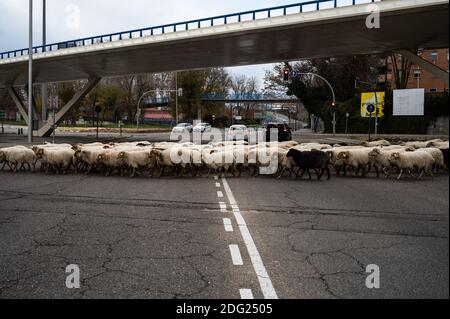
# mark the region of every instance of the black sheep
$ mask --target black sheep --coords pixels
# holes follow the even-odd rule
[[[327,179],[331,179],[329,166],[330,158],[328,154],[324,152],[316,150],[308,151],[301,151],[294,149],[290,149],[286,157],[291,157],[299,168],[297,172],[297,178],[302,178],[307,171],[310,180],[312,179],[310,169],[315,169],[318,175],[318,180],[320,180],[325,172],[327,173]],[[300,170],[302,170],[301,176],[299,176]]]

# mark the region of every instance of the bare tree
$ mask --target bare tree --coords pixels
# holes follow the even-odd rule
[[[390,57],[390,61],[393,68],[393,72],[395,80],[395,85],[397,89],[406,89],[408,85],[412,64],[409,60],[398,54],[392,53]]]

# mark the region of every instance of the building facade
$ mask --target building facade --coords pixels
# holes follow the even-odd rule
[[[408,89],[419,88],[424,88],[426,93],[441,93],[449,90],[449,89],[446,83],[440,79],[436,77],[426,70],[423,69],[419,66],[413,64],[410,70],[407,86]],[[436,65],[442,69],[448,72],[449,68],[449,48],[444,49],[428,50],[419,51],[418,55],[424,59]],[[392,58],[388,56],[387,71],[386,79],[391,88],[395,89],[396,87]]]

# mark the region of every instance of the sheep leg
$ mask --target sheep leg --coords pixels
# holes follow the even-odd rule
[[[299,179],[300,168],[298,168],[296,174],[295,172],[296,178],[297,179]]]
[[[158,175],[158,178],[161,178],[163,176],[164,170],[164,166],[162,166]]]
[[[6,161],[5,161],[1,170],[2,171],[3,171],[7,163]],[[8,166],[9,166],[9,165],[8,164]]]
[[[384,166],[383,171],[385,175],[385,178],[388,179],[390,177],[389,170],[386,166],[385,168]]]
[[[369,164],[368,171],[366,171],[366,166],[364,165],[360,166],[362,167],[362,177],[366,177],[368,173],[370,173],[371,168]]]
[[[280,174],[279,173],[278,179],[280,179],[283,175],[285,171],[286,168],[283,167]]]
[[[320,181],[322,177],[325,172],[323,168],[318,172],[318,180]]]
[[[418,179],[422,179],[424,174],[425,174],[425,169],[424,168],[420,170],[420,173]]]
[[[327,180],[330,180],[331,179],[331,175],[330,168],[328,167],[326,168],[327,176]]]
[[[399,176],[398,176],[397,180],[400,180],[404,172],[404,169],[401,169],[400,172]]]
[[[306,173],[308,171],[306,169],[302,169],[302,173],[299,178],[302,179]],[[300,168],[299,171],[300,173]]]
[[[235,170],[238,172],[238,177],[241,177],[242,173],[242,166],[244,165],[240,164],[237,164],[236,168],[235,166]]]
[[[374,170],[375,168],[377,178],[381,177],[380,176],[380,173],[378,168],[375,164],[374,166]]]
[[[334,170],[335,169],[337,175],[340,176],[341,171],[342,167],[340,166],[334,166]]]
[[[312,180],[312,176],[309,167],[307,170],[310,182]]]

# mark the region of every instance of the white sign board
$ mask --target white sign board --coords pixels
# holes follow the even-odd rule
[[[407,89],[405,90],[394,90],[393,103],[393,116],[424,116],[424,107],[425,93],[425,89]]]

